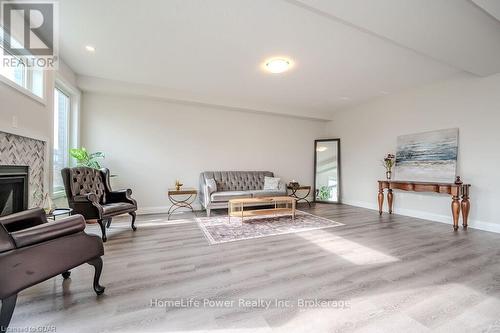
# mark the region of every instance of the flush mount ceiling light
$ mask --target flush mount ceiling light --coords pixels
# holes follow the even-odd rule
[[[89,52],[95,52],[95,47],[91,46],[92,45],[89,45],[85,46],[85,49]]]
[[[269,72],[276,74],[282,73],[288,70],[292,67],[293,64],[291,60],[284,57],[277,57],[266,60],[264,64],[264,68]]]

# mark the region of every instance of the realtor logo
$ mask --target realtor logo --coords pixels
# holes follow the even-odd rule
[[[58,38],[58,14],[57,10],[58,3],[51,1],[1,1],[3,34],[2,49],[3,47],[3,66],[18,66],[20,62],[27,67],[35,68],[56,69],[57,64]],[[10,60],[8,63],[6,59]]]

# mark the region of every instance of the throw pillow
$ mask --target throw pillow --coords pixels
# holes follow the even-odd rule
[[[207,179],[206,183],[208,190],[209,194],[213,194],[212,193],[217,191],[217,185],[215,179],[211,178],[212,179]]]
[[[278,190],[280,181],[280,178],[272,177],[267,177],[267,175],[264,179],[264,186],[263,190]]]

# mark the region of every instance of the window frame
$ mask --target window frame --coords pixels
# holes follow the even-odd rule
[[[75,87],[64,79],[61,75],[57,74],[56,76],[55,83],[52,89],[53,93],[57,89],[69,97],[69,109],[70,107],[68,118],[68,147],[69,149],[78,147],[80,143],[80,130],[79,126],[80,114],[81,92]],[[54,150],[52,145],[50,152],[50,194],[53,200],[67,196],[64,189],[55,191],[54,186],[54,171],[53,158]],[[54,139],[54,126],[55,106],[55,98],[52,109],[52,142]],[[68,163],[67,167],[71,167],[76,166],[76,162],[69,155],[69,150],[68,152]]]
[[[47,105],[47,91],[46,70],[42,70],[42,96],[36,95],[33,91],[33,70],[27,69],[26,66],[23,70],[24,81],[22,86],[16,82],[5,76],[0,72],[0,82],[1,82],[13,88],[45,106]],[[3,42],[5,34],[6,34],[2,26],[0,26],[0,51],[2,54],[6,51],[3,48]],[[20,59],[19,56],[15,58]]]

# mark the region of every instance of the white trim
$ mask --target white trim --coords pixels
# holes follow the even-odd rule
[[[8,86],[25,95],[29,97],[35,101],[45,106],[47,105],[47,101],[31,92],[30,90],[19,85],[13,81],[4,76],[0,74],[0,82],[1,82]],[[44,75],[44,85],[43,89],[45,94],[45,72]]]
[[[444,223],[450,225],[452,219],[451,214],[447,215],[437,214],[416,210],[400,208],[395,208],[393,212],[395,214],[423,219],[431,221],[436,222]],[[468,227],[470,228],[498,233],[500,233],[500,224],[493,223],[482,221],[477,220],[469,219],[468,223]],[[376,203],[367,202],[359,201],[355,201],[343,200],[343,204],[364,208],[372,210],[378,211],[378,207]],[[384,213],[388,213],[386,209],[384,209]]]

